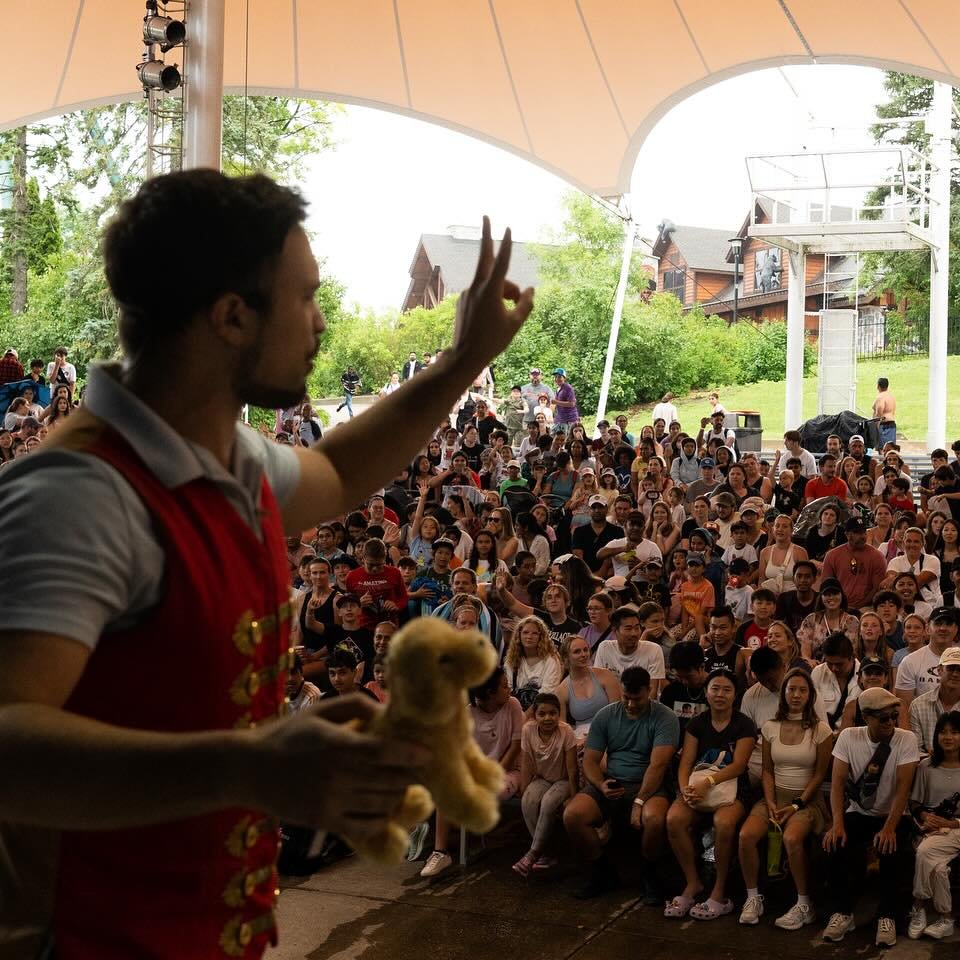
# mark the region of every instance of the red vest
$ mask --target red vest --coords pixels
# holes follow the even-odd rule
[[[250,727],[283,713],[289,654],[289,575],[279,511],[266,478],[262,482],[260,506],[262,543],[212,481],[202,478],[171,490],[163,486],[116,431],[106,427],[86,449],[114,467],[132,486],[148,509],[166,556],[161,602],[135,628],[103,635],[65,709],[112,724],[156,731],[181,732]],[[273,908],[278,893],[275,863],[278,846],[278,826],[256,810],[230,809],[183,821],[117,832],[62,832],[53,926],[57,960],[142,960],[146,958],[196,960],[224,957],[258,958],[276,938]]]

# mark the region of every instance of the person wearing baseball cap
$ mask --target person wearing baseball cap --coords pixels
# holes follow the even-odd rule
[[[870,605],[875,594],[882,588],[887,569],[883,557],[877,549],[866,543],[866,525],[860,517],[851,517],[846,521],[845,530],[846,542],[828,550],[824,556],[821,577],[838,579],[850,606],[854,611]]]
[[[552,403],[554,410],[554,418],[555,426],[562,428],[564,433],[568,434],[574,425],[580,421],[580,415],[577,405],[576,393],[573,388],[566,380],[566,369],[558,367],[553,372],[556,385],[556,393]]]
[[[506,465],[506,477],[500,484],[498,489],[501,499],[506,491],[512,489],[529,489],[529,484],[521,475],[522,466],[519,460],[515,459],[510,459]]]
[[[958,636],[959,610],[954,607],[941,606],[933,610],[929,619],[929,643],[905,656],[897,670],[896,693],[904,701],[904,717],[906,718],[912,702],[923,694],[936,689],[941,681],[940,674],[941,658],[948,649],[957,648],[960,643]]]
[[[597,551],[613,542],[624,537],[624,531],[622,527],[609,522],[607,518],[608,506],[607,498],[600,494],[593,494],[588,498],[589,522],[576,527],[571,537],[571,548],[574,554],[582,559],[595,575],[600,569],[603,562],[597,558]]]
[[[24,368],[18,357],[18,351],[14,348],[10,347],[5,352],[2,358],[0,358],[0,384],[21,381],[24,377]]]
[[[860,660],[856,675],[861,692],[868,689],[878,687],[886,688],[890,678],[890,668],[888,663],[880,657],[869,655]],[[844,708],[840,725],[840,730],[851,726],[864,727],[866,723],[860,706],[859,697],[849,699]]]
[[[939,716],[946,712],[960,710],[960,647],[952,646],[944,650],[940,657],[936,672],[939,678],[939,683],[913,699],[908,708],[909,727],[916,734],[922,754],[928,755],[932,753],[934,745],[934,731]]]
[[[899,882],[908,866],[912,820],[905,813],[920,756],[916,737],[911,731],[896,727],[902,700],[882,687],[872,687],[859,692],[858,703],[866,725],[841,730],[833,750],[834,757],[830,795],[833,823],[822,843],[828,855],[828,889],[831,914],[822,938],[838,943],[854,926],[854,907],[866,880],[867,851],[875,851],[879,866],[880,894],[875,942],[879,947],[896,944],[896,918],[902,911]]]
[[[523,418],[524,426],[536,421],[536,410],[541,394],[546,394],[549,400],[553,400],[554,392],[547,384],[543,382],[541,369],[535,366],[530,368],[530,377],[529,382],[521,387],[521,395],[527,405]]]
[[[690,504],[699,496],[710,497],[721,484],[723,480],[722,476],[717,476],[715,460],[709,456],[705,456],[699,462],[699,477],[687,485],[685,496],[685,501]]]

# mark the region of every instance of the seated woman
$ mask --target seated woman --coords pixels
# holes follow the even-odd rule
[[[867,658],[879,659],[889,664],[892,658],[893,651],[888,647],[884,625],[879,615],[873,611],[862,611],[859,620],[858,637],[854,644],[855,657],[861,661]]]
[[[501,572],[495,579],[494,586],[498,599],[512,615],[523,618],[533,616],[539,617],[545,624],[557,652],[566,638],[577,635],[582,628],[582,624],[568,614],[569,596],[565,587],[558,583],[551,583],[543,592],[543,608],[529,606],[518,601],[506,588],[506,576]]]
[[[915,614],[928,621],[934,606],[920,597],[920,587],[915,574],[908,572],[902,572],[897,575],[892,585],[892,589],[901,597],[903,616]]]
[[[839,581],[833,578],[829,578],[822,583],[814,612],[804,618],[797,633],[802,655],[809,662],[818,662],[822,659],[821,652],[822,644],[829,635],[836,632],[844,632],[852,642],[856,644],[859,630],[859,621],[857,617],[847,613],[847,602]]]
[[[539,693],[553,693],[561,683],[563,668],[560,658],[551,640],[545,624],[537,616],[527,616],[518,622],[513,633],[504,663],[504,667],[512,694],[520,703],[528,720],[533,714],[533,704]]]
[[[490,584],[498,572],[507,572],[507,565],[498,558],[498,547],[495,535],[491,530],[485,529],[477,533],[471,553],[464,566],[476,572],[478,584]]]
[[[767,639],[767,645],[779,655],[786,671],[796,668],[802,668],[808,671],[814,664],[809,664],[803,658],[800,651],[800,646],[795,634],[785,622],[776,619],[768,628]]]
[[[470,714],[474,724],[474,738],[486,756],[500,763],[505,773],[505,781],[501,799],[508,799],[518,793],[520,782],[518,766],[523,722],[523,711],[518,701],[511,696],[506,674],[502,667],[497,667],[483,684],[470,690]],[[420,873],[421,878],[430,878],[439,875],[454,863],[447,849],[450,825],[438,807],[436,814],[434,849]]]
[[[591,650],[586,639],[582,636],[568,638],[562,648],[561,655],[569,673],[556,691],[560,702],[561,718],[572,725],[578,741],[585,740],[592,720],[598,711],[608,703],[617,701],[621,694],[620,682],[611,671],[590,666]]]
[[[613,598],[607,592],[600,592],[592,595],[586,603],[587,623],[579,632],[579,636],[587,642],[590,653],[594,651],[601,641],[607,638],[612,631],[610,617],[614,608]]]
[[[725,887],[735,845],[736,832],[745,815],[749,788],[747,770],[756,735],[754,723],[735,708],[737,692],[735,679],[728,670],[712,670],[707,680],[706,693],[709,709],[690,721],[686,727],[678,772],[679,795],[667,813],[667,828],[670,844],[685,877],[684,890],[667,904],[664,915],[669,918],[683,918],[688,915],[701,920],[712,920],[732,912],[734,903],[725,896]],[[712,819],[715,835],[716,879],[708,899],[699,904],[695,898],[704,890],[697,868],[693,829]],[[732,802],[703,812],[698,809],[717,786],[731,780],[736,781],[736,795]],[[711,772],[694,784],[689,783],[696,766],[711,768]]]
[[[523,877],[531,871],[542,872],[556,867],[557,859],[544,853],[564,802],[577,792],[579,780],[576,757],[576,747],[572,727],[560,719],[560,702],[554,693],[544,692],[537,695],[533,703],[533,718],[524,724],[521,736],[520,788],[523,816],[532,840],[529,850],[511,868]]]
[[[789,516],[782,514],[775,519],[772,530],[772,542],[762,549],[759,556],[759,564],[757,581],[759,585],[773,591],[778,596],[782,593],[796,589],[793,577],[795,562],[808,559],[807,550],[792,543],[793,524]]]
[[[941,714],[935,725],[933,754],[920,762],[913,788],[912,803],[914,817],[923,835],[916,852],[913,892],[914,901],[909,920],[908,935],[912,940],[924,935],[937,939],[949,938],[954,932],[953,909],[951,895],[950,866],[960,852],[960,811],[957,804],[960,799],[960,712],[954,710]],[[929,902],[938,916],[929,924],[926,909]]]
[[[739,919],[740,924],[757,924],[764,911],[764,899],[758,889],[760,843],[767,836],[769,820],[782,829],[783,842],[798,895],[797,903],[774,922],[778,928],[794,931],[813,922],[815,915],[810,895],[809,868],[804,842],[810,832],[821,834],[826,827],[827,815],[821,787],[830,765],[833,742],[830,727],[815,714],[816,694],[807,670],[796,668],[787,673],[781,686],[779,705],[775,717],[762,725],[762,781],[764,798],[755,804],[741,829],[739,841],[739,856],[746,889],[746,900]]]

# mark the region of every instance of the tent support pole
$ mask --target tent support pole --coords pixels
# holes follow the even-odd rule
[[[787,251],[788,261],[787,340],[786,355],[785,408],[784,430],[798,429],[803,419],[803,382],[805,323],[805,251],[801,245],[797,251]]]
[[[201,167],[219,170],[221,165],[224,55],[225,0],[190,0],[187,23],[189,45],[188,74],[186,81],[185,152],[183,165],[185,169]]]
[[[636,222],[628,212],[624,223],[624,243],[620,274],[616,293],[612,320],[596,416],[597,421],[604,418],[617,346],[636,233]],[[628,209],[629,197],[624,196],[623,205]]]
[[[931,152],[934,167],[931,171],[931,228],[934,244],[931,250],[931,266],[929,340],[928,426],[926,439],[928,451],[944,447],[946,437],[948,319],[949,263],[951,197],[950,192],[952,86],[935,81],[931,117],[932,135]]]

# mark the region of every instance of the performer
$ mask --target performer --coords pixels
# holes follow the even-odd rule
[[[283,536],[312,526],[318,514],[336,516],[397,475],[481,368],[506,347],[532,307],[532,294],[504,280],[511,250],[508,232],[495,259],[487,220],[476,278],[459,302],[454,344],[440,360],[362,417],[340,427],[311,449],[274,444],[237,421],[244,402],[275,409],[300,402],[325,323],[315,298],[320,276],[304,230],[305,204],[300,195],[261,176],[231,179],[211,170],[192,170],[148,180],[107,228],[103,248],[107,279],[119,306],[124,364],[92,367],[84,405],[36,453],[7,467],[0,478],[0,584],[0,940],[3,956],[65,960],[256,958],[275,940],[277,822],[281,820],[361,838],[379,827],[427,757],[412,744],[387,743],[340,725],[349,718],[368,719],[378,707],[369,697],[335,698],[281,722],[289,654],[290,587]],[[177,249],[167,291],[152,265],[157,251]]]

